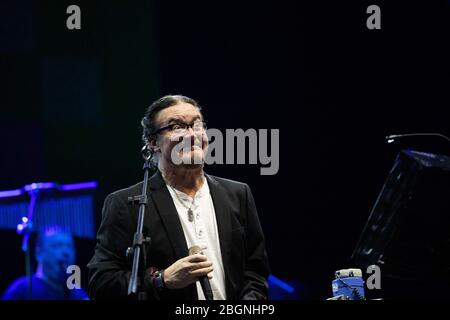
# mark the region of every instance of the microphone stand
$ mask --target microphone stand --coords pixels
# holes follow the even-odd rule
[[[133,260],[131,274],[128,286],[128,295],[136,297],[137,294],[137,300],[147,300],[147,295],[145,289],[145,283],[144,281],[146,269],[147,252],[151,243],[151,238],[143,236],[144,215],[148,200],[147,197],[147,186],[149,171],[155,169],[151,166],[150,161],[153,156],[153,152],[146,146],[144,146],[141,151],[144,159],[144,177],[142,191],[141,195],[138,196],[128,197],[128,204],[139,204],[139,211],[137,229],[134,235],[132,247],[127,248],[126,255],[129,259],[133,255]],[[138,285],[138,274],[140,282]],[[156,289],[152,287],[156,294]],[[155,296],[158,297],[157,293]]]
[[[32,279],[31,260],[30,239],[30,235],[32,231],[33,225],[32,221],[37,201],[39,197],[40,183],[35,183],[28,185],[26,185],[24,189],[29,193],[30,198],[30,202],[28,206],[28,211],[26,217],[22,217],[22,223],[17,225],[17,234],[23,234],[22,245],[22,250],[25,255],[25,264],[27,284],[27,299],[32,301]]]

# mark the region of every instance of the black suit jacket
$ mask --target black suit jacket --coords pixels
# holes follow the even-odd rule
[[[253,197],[247,184],[208,175],[206,175],[215,210],[224,269],[227,299],[267,299],[267,280],[269,269],[263,233],[259,221]],[[94,299],[127,297],[128,282],[132,263],[125,255],[127,247],[131,247],[136,229],[138,214],[138,205],[128,205],[128,197],[142,194],[142,182],[130,187],[114,192],[105,199],[102,214],[102,221],[97,234],[97,241],[94,256],[88,265],[89,271],[89,296]],[[145,214],[143,233],[151,238],[150,249],[147,253],[147,267],[166,268],[179,259],[188,255],[188,249],[176,208],[159,171],[148,180],[148,204]],[[183,289],[162,291],[158,295],[161,300],[195,300],[199,297],[194,283]],[[156,299],[157,297],[147,271],[145,281],[147,294],[150,299]]]

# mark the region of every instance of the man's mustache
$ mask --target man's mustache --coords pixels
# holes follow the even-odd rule
[[[199,137],[193,137],[195,138],[189,137],[180,137],[176,139],[172,140],[173,141],[178,142],[178,144],[181,144],[182,148],[186,148],[194,146],[197,146],[202,147],[205,142],[207,143],[208,141],[208,139],[203,138],[203,136]]]

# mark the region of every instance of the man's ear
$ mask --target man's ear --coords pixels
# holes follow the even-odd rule
[[[158,144],[156,136],[150,136],[148,140],[149,144],[149,146],[153,151],[155,153],[160,150],[160,148]]]

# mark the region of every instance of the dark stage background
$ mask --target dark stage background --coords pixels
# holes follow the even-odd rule
[[[410,132],[439,132],[449,135],[449,47],[450,2],[446,1],[347,2],[339,1],[246,2],[212,1],[57,1],[3,0],[0,5],[0,190],[14,189],[35,181],[56,181],[62,183],[96,180],[100,185],[95,195],[97,222],[104,197],[113,191],[141,180],[140,121],[146,107],[160,95],[180,93],[197,99],[203,107],[209,128],[280,129],[280,171],[274,176],[260,176],[258,165],[213,165],[206,168],[208,173],[246,182],[252,188],[267,241],[267,247],[273,274],[281,279],[301,283],[300,299],[324,299],[331,295],[331,282],[335,270],[351,266],[350,257],[378,194],[400,148],[412,147],[428,151],[449,152],[432,140],[420,145],[387,145],[383,139],[387,134]],[[20,237],[11,230],[1,230],[0,235],[0,292],[16,277],[24,273]],[[70,31],[66,29],[66,7],[74,3],[81,7],[82,30]],[[93,253],[94,240],[77,239],[78,263],[84,267]],[[382,30],[368,30],[366,8],[372,4],[380,5]],[[81,278],[86,283],[87,275],[85,267]]]

